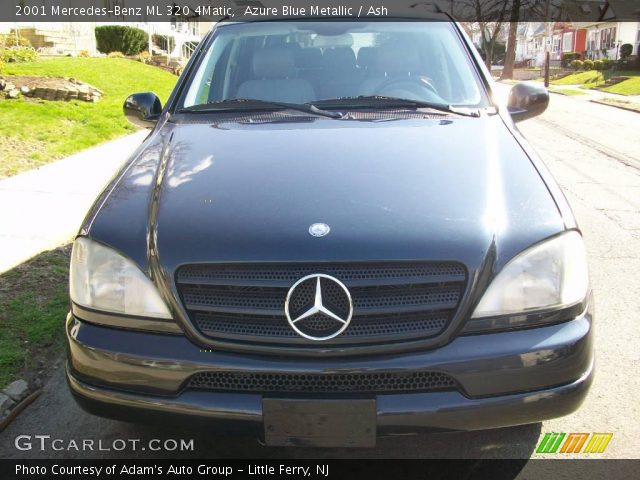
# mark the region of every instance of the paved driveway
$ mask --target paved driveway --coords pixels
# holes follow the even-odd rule
[[[68,242],[76,233],[87,211],[105,184],[147,135],[145,130],[84,151],[54,163],[0,181],[0,252],[0,273],[8,270],[40,252]]]

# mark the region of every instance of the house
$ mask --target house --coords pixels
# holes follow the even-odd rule
[[[593,59],[606,58],[614,60],[618,59],[620,46],[630,43],[633,47],[632,54],[638,55],[640,45],[640,11],[637,2],[614,0],[607,0],[603,6],[599,9],[597,21],[585,22],[580,25],[587,30],[586,46],[585,50],[587,58]],[[636,17],[639,21],[629,21]]]
[[[144,21],[140,22],[123,22],[115,17],[106,22],[32,22],[0,23],[0,33],[13,33],[28,39],[33,47],[46,54],[59,55],[76,55],[83,51],[87,51],[92,54],[96,54],[95,27],[103,25],[111,25],[116,24],[137,27],[148,33],[151,39],[154,34],[172,38],[170,51],[164,51],[168,56],[175,59],[188,59],[197,44],[214,23],[210,21],[201,21],[195,14],[187,17],[172,17],[171,21],[163,22]],[[106,8],[110,8],[114,5],[125,6],[127,0],[96,0],[95,4],[103,3]],[[44,6],[51,0],[35,0]],[[151,46],[156,50],[160,50],[160,45]]]
[[[584,57],[584,53],[586,49],[586,43],[587,29],[580,28],[569,22],[556,22],[553,29],[552,38],[551,59],[561,61],[566,53],[571,53],[573,52],[580,53],[581,59]]]
[[[601,58],[618,59],[620,46],[626,43],[633,45],[633,54],[637,54],[640,47],[640,22],[629,21],[634,18],[640,19],[640,11],[637,2],[625,0],[583,0],[574,2],[565,2],[561,4],[562,10],[552,14],[557,18],[562,18],[563,22],[547,23],[539,22],[523,23],[519,25],[517,37],[516,62],[540,67],[544,62],[545,52],[549,52],[552,64],[559,64],[567,53],[572,52],[580,53],[581,58],[597,59]]]
[[[95,52],[95,37],[94,32],[95,24],[76,22],[57,23],[31,22],[18,22],[0,25],[0,33],[11,34],[27,39],[33,47],[45,54],[58,54],[62,55],[77,54],[82,51]]]
[[[587,35],[586,44],[586,57],[590,59],[595,59],[608,58],[614,60],[618,59],[620,54],[620,47],[624,44],[631,44],[633,47],[633,54],[638,55],[638,50],[640,42],[640,22],[597,22],[586,26]]]

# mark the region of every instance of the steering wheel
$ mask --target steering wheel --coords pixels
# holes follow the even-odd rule
[[[425,100],[434,97],[440,98],[434,86],[424,77],[416,78],[403,78],[389,81],[379,87],[375,93],[377,95],[394,97],[409,98],[413,100]]]

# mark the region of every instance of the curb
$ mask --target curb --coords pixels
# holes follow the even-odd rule
[[[42,392],[42,389],[38,389],[29,395],[12,408],[11,412],[0,424],[0,433],[20,414],[23,410],[37,399]]]
[[[589,90],[577,89],[564,89],[566,90],[573,91],[577,91],[581,92],[581,94],[573,95],[566,93],[565,93],[560,89],[554,90],[548,89],[548,92],[568,97],[577,98],[581,99],[582,100],[587,100],[587,98],[585,98],[590,96]]]
[[[595,99],[591,99],[593,100],[589,100],[590,102],[608,106],[636,113],[640,113],[640,111],[636,109],[629,108],[622,105],[617,105],[610,103],[605,102]]]
[[[547,89],[547,90],[550,94],[554,94],[561,95],[567,97],[571,97],[571,95],[558,91],[554,91],[554,90]]]

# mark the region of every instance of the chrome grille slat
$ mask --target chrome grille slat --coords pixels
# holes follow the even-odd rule
[[[190,265],[181,267],[176,278],[180,284],[191,283],[206,284],[210,282],[219,282],[224,285],[234,285],[233,281],[257,281],[266,283],[280,281],[287,282],[283,286],[289,287],[294,282],[300,278],[310,274],[322,273],[336,277],[346,284],[357,280],[372,279],[380,284],[380,280],[384,279],[385,284],[394,279],[403,279],[405,284],[420,283],[418,279],[433,281],[464,281],[466,273],[463,267],[457,264],[443,263],[436,263],[419,266],[415,264],[409,264],[405,267],[401,267],[396,264],[391,265],[379,264],[357,264],[350,267],[346,265],[317,263],[318,264],[307,264],[249,265],[245,266],[210,264],[206,265]]]
[[[179,280],[181,284],[186,285],[219,286],[252,287],[270,287],[289,288],[293,281],[284,279],[274,280],[228,279],[230,280],[218,279],[206,279],[200,280],[196,278],[187,278]],[[410,277],[384,280],[387,285],[398,285],[437,284],[464,281],[464,276],[454,275],[440,275],[427,278],[421,277]],[[378,285],[379,279],[356,279],[348,280],[350,287],[374,287]],[[315,273],[327,273],[322,270]]]
[[[398,341],[435,337],[445,329],[458,307],[466,285],[466,271],[462,265],[451,262],[387,262],[389,263],[247,264],[203,264],[182,266],[176,273],[176,282],[179,294],[192,322],[205,336],[252,344],[303,345],[312,348],[330,344],[349,345]],[[336,338],[318,343],[300,337],[289,326],[284,314],[284,304],[288,290],[300,278],[315,273],[322,273],[333,276],[345,284],[352,296],[354,313],[350,326]]]
[[[225,314],[221,315],[202,312],[197,312],[194,317],[195,322],[204,334],[216,337],[233,339],[240,334],[247,340],[251,339],[255,341],[269,341],[284,340],[288,343],[303,344],[308,343],[307,339],[302,338],[281,318],[276,316],[242,315]],[[396,339],[412,338],[419,334],[425,337],[434,336],[446,326],[449,315],[445,312],[437,312],[430,314],[423,313],[402,315],[395,319],[391,319],[389,315],[385,316],[361,317],[358,322],[353,323],[344,333],[331,342],[338,344],[361,343],[377,338],[385,338],[391,334]]]

